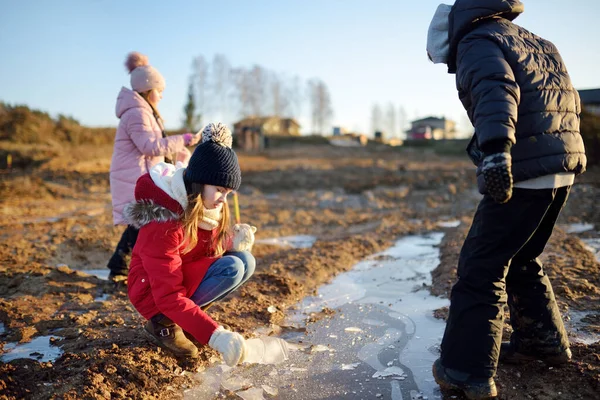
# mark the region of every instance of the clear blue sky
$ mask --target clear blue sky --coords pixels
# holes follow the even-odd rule
[[[330,88],[334,111],[333,124],[365,132],[370,129],[371,107],[376,102],[383,104],[391,102],[406,109],[408,119],[430,115],[445,116],[464,124],[464,112],[456,94],[454,76],[447,74],[444,66],[431,64],[427,59],[425,49],[427,27],[439,0],[398,1],[310,0],[184,1],[90,0],[14,1],[5,0],[0,3],[0,100],[13,104],[23,104],[55,114],[64,113],[92,126],[116,126],[118,121],[114,114],[114,103],[120,87],[129,85],[129,77],[123,66],[125,55],[133,49],[147,54],[151,63],[165,76],[167,87],[160,108],[169,128],[180,127],[192,58],[200,54],[210,61],[216,53],[224,54],[234,66],[260,65],[274,71],[299,76],[306,80],[317,76]],[[600,37],[600,0],[524,0],[525,12],[515,22],[554,42],[561,52],[577,89],[600,87],[600,49],[597,42]],[[309,127],[309,120],[302,117],[303,126]]]

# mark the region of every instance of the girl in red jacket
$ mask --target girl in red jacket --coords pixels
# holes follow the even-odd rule
[[[195,149],[187,168],[176,169],[172,164],[159,163],[137,181],[135,189],[136,202],[126,206],[125,213],[130,223],[139,228],[139,235],[133,251],[128,282],[128,294],[133,305],[147,320],[145,331],[150,338],[178,356],[196,357],[199,349],[184,335],[184,330],[202,344],[206,344],[220,352],[228,365],[232,366],[242,361],[245,350],[245,339],[239,334],[222,328],[204,312],[209,304],[224,297],[244,283],[254,272],[255,260],[249,252],[230,252],[229,214],[226,199],[228,194],[240,187],[241,173],[236,154],[231,148],[232,138],[228,128],[220,123],[207,125],[202,133],[202,143]]]

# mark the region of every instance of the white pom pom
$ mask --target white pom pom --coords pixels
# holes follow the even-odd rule
[[[132,52],[128,54],[125,64],[126,67],[130,74],[137,67],[149,65],[149,61],[148,57],[138,52]]]
[[[202,143],[210,141],[214,142],[228,148],[232,148],[232,135],[230,129],[224,124],[219,122],[218,124],[210,123],[204,128],[202,132]]]

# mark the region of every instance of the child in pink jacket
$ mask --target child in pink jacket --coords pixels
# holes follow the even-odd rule
[[[148,172],[155,165],[166,160],[173,163],[180,162],[186,166],[191,154],[185,147],[195,145],[200,139],[199,135],[189,133],[167,137],[165,133],[163,123],[157,108],[158,104],[162,98],[162,93],[165,87],[165,81],[161,74],[148,63],[148,57],[133,51],[128,56],[125,64],[129,72],[132,90],[123,87],[118,96],[116,106],[116,115],[120,120],[116,134],[110,170],[110,184],[113,208],[114,225],[127,225],[122,214],[125,205],[134,201],[134,189],[137,179]],[[128,270],[126,258],[130,253],[137,239],[138,229],[128,224],[107,266],[110,270],[109,279],[113,280],[127,276]]]

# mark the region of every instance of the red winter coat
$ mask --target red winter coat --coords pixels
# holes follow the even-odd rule
[[[211,245],[213,235],[217,235],[217,230],[210,231],[198,229],[198,244],[190,252],[183,254],[183,230],[179,219],[183,210],[180,204],[155,184],[148,173],[138,179],[135,189],[136,202],[126,209],[127,218],[135,226],[140,227],[139,234],[133,250],[128,279],[128,294],[131,302],[144,318],[148,319],[161,312],[203,344],[207,344],[218,324],[196,305],[190,298],[201,282],[211,264],[220,257],[215,255],[215,248]]]

